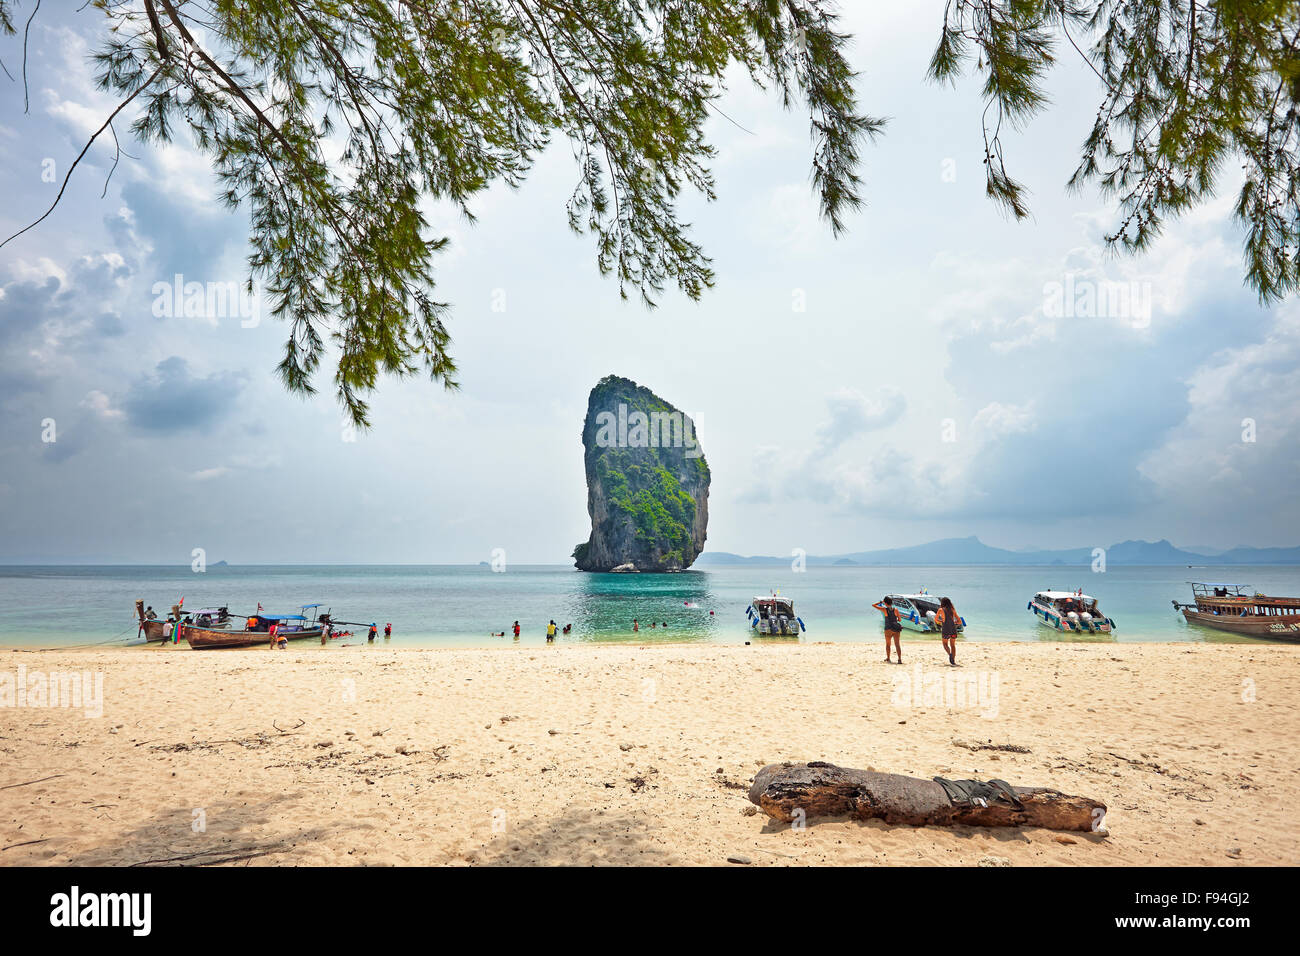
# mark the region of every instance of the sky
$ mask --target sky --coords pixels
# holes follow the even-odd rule
[[[588,392],[607,373],[631,378],[692,415],[712,473],[708,549],[750,554],[835,554],[973,535],[1004,548],[1097,547],[1137,537],[1199,548],[1300,545],[1300,308],[1293,300],[1265,309],[1242,283],[1241,232],[1230,216],[1236,186],[1228,170],[1216,199],[1175,222],[1144,256],[1115,256],[1102,240],[1117,218],[1103,195],[1065,190],[1102,94],[1086,64],[1065,55],[1049,86],[1052,107],[1004,140],[1011,172],[1031,189],[1031,220],[1012,222],[984,196],[978,82],[941,88],[923,78],[942,20],[941,2],[850,5],[844,11],[863,110],[890,119],[884,136],[864,148],[864,207],[837,239],[817,214],[806,117],[737,75],[708,130],[716,156],[717,201],[685,197],[681,214],[712,259],[718,282],[697,303],[670,291],[654,311],[619,297],[616,281],[599,276],[592,239],[569,233],[563,206],[578,176],[566,144],[551,146],[518,191],[496,186],[472,200],[473,225],[444,204],[427,204],[433,231],[452,240],[435,264],[462,388],[453,394],[423,379],[384,380],[373,398],[371,431],[347,429],[327,378],[314,398],[287,395],[274,373],[287,328],[247,302],[214,317],[167,309],[175,280],[217,285],[245,280],[247,219],[219,204],[207,161],[183,142],[160,148],[129,141],[115,172],[112,140],[93,146],[53,215],[0,252],[0,563],[190,563],[195,553],[233,563],[467,563],[503,555],[513,563],[564,563],[589,532],[581,434]],[[20,84],[0,75],[0,233],[10,234],[42,214],[72,160],[116,103],[94,89],[86,59],[100,39],[98,14],[39,14],[29,37],[29,109]],[[17,76],[22,37],[0,40],[0,59]]]

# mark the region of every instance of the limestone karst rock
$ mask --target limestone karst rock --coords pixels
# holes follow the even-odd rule
[[[688,568],[705,546],[710,473],[692,421],[687,415],[636,382],[612,375],[602,379],[591,391],[583,432],[589,513],[593,527],[588,541],[577,546],[573,554],[577,568],[587,571],[673,571]]]

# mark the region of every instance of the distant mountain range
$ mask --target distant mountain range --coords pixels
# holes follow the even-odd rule
[[[944,566],[948,565],[1089,566],[1093,563],[1093,548],[1018,551],[992,547],[972,536],[965,538],[950,538],[908,547],[823,556],[807,555],[807,564],[825,566],[888,565]],[[1261,548],[1241,547],[1220,551],[1198,547],[1195,551],[1177,548],[1167,540],[1152,542],[1131,539],[1106,548],[1105,560],[1108,566],[1136,565],[1161,566],[1245,565],[1300,565],[1300,547],[1282,548]],[[722,565],[772,565],[789,564],[794,556],[743,556],[726,552],[706,551],[697,558],[695,566]]]

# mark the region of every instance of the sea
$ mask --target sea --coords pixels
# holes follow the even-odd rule
[[[1254,642],[1259,640],[1187,624],[1170,603],[1191,601],[1190,581],[1247,584],[1270,595],[1300,595],[1300,566],[1113,567],[1098,573],[1086,567],[807,567],[717,566],[671,574],[592,574],[564,566],[358,566],[276,566],[211,566],[199,573],[186,566],[0,566],[0,646],[40,647],[125,646],[137,635],[133,603],[139,598],[162,615],[182,598],[185,610],[225,605],[238,617],[257,610],[295,614],[302,605],[319,604],[337,620],[353,622],[357,636],[330,644],[363,643],[369,622],[393,626],[389,646],[496,646],[516,644],[511,634],[514,621],[521,623],[520,645],[542,645],[549,620],[572,629],[558,637],[559,644],[642,643],[732,643],[782,641],[756,637],[745,613],[754,597],[778,594],[791,600],[806,629],[798,641],[879,642],[882,618],[871,606],[888,593],[928,592],[949,597],[966,621],[965,641]],[[1026,608],[1038,589],[1079,590],[1099,598],[1101,610],[1117,623],[1114,634],[1081,637],[1045,628]],[[930,639],[904,631],[904,642]]]

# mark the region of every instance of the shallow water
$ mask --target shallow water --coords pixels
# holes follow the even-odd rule
[[[289,613],[306,603],[323,603],[341,620],[394,624],[394,644],[408,646],[488,646],[514,642],[488,636],[521,621],[524,644],[543,644],[547,620],[573,625],[572,634],[557,638],[561,643],[640,642],[739,642],[752,638],[744,611],[754,596],[778,592],[792,599],[807,628],[802,641],[880,641],[880,615],[869,606],[888,592],[911,592],[921,587],[950,598],[967,621],[966,641],[1069,640],[1252,642],[1256,640],[1186,624],[1169,602],[1191,600],[1189,580],[1247,583],[1268,594],[1300,595],[1300,567],[1116,567],[1104,573],[1061,567],[813,567],[799,574],[786,567],[718,567],[675,574],[584,574],[564,566],[518,566],[497,574],[484,566],[277,566],[211,567],[199,574],[186,567],[99,566],[0,567],[0,645],[59,646],[124,640],[135,635],[133,603],[139,597],[160,613],[183,596],[188,609],[224,604],[235,614],[251,613],[259,602],[269,611]],[[1036,590],[1081,588],[1100,599],[1100,608],[1118,624],[1112,636],[1077,638],[1038,625],[1026,605]],[[927,639],[904,631],[904,642]],[[642,628],[632,634],[634,618]]]

